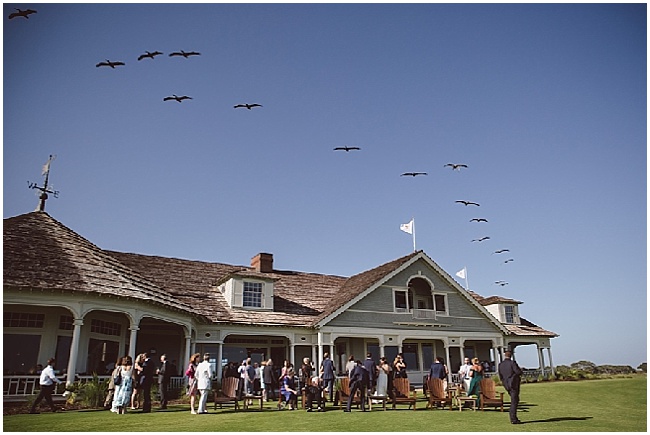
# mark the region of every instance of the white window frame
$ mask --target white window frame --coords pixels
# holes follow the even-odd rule
[[[518,320],[517,305],[508,304],[507,305],[503,305],[503,315],[504,323],[513,324],[518,324]],[[508,313],[507,308],[509,308],[509,306],[512,310],[512,319],[508,321]]]
[[[449,307],[447,293],[437,292],[433,292],[432,295],[434,310],[436,314],[437,317],[439,315],[444,316],[449,316]],[[443,311],[438,309],[436,305],[436,296],[442,296],[444,299],[445,310]]]
[[[395,314],[396,313],[409,313],[411,309],[411,307],[409,307],[408,294],[408,289],[406,288],[393,288],[393,301],[392,301]],[[396,304],[396,295],[399,291],[405,295],[405,300],[406,308],[397,307]]]
[[[242,297],[242,308],[264,308],[264,283],[258,281],[254,281],[244,280],[242,286],[243,284]],[[247,293],[251,293],[252,291],[253,297],[259,301],[254,301],[259,303],[255,305],[247,305]],[[247,286],[254,286],[256,289],[247,289]],[[248,300],[252,299],[249,296]]]

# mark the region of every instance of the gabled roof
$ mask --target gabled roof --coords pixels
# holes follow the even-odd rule
[[[373,291],[379,286],[416,261],[422,259],[444,279],[452,287],[481,313],[493,324],[505,334],[507,334],[505,327],[481,305],[477,301],[474,297],[463,288],[447,273],[422,251],[417,251],[408,255],[352,277],[348,280],[338,298],[333,301],[331,309],[320,316],[318,324],[322,326],[355,303]]]
[[[3,231],[3,286],[27,290],[83,292],[90,293],[109,294],[113,296],[131,298],[155,303],[171,309],[191,312],[191,307],[181,302],[162,289],[127,267],[105,252],[60,223],[44,212],[37,211],[4,220]]]

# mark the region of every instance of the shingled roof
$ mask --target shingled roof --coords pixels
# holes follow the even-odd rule
[[[105,252],[43,212],[38,211],[3,220],[3,286],[27,291],[62,291],[107,294],[116,297],[133,298],[161,305],[171,309],[191,312],[191,307],[181,302],[162,289],[127,267]]]

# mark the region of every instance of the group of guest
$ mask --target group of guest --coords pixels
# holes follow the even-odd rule
[[[169,397],[168,392],[169,380],[175,373],[175,367],[168,361],[164,353],[160,358],[160,364],[157,368],[155,363],[146,352],[138,355],[134,361],[130,355],[119,358],[116,362],[109,381],[108,392],[105,402],[105,408],[117,414],[125,414],[128,408],[134,410],[138,408],[139,403],[138,398],[142,395],[142,413],[151,413],[151,388],[156,376],[159,385],[160,401],[160,409],[166,409]]]

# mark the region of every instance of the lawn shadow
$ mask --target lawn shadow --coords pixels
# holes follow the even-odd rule
[[[562,422],[560,421],[583,421],[591,419],[593,419],[593,417],[556,417],[554,418],[545,419],[541,420],[538,420],[522,421],[522,424],[537,423]]]

